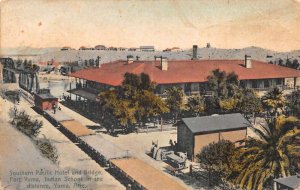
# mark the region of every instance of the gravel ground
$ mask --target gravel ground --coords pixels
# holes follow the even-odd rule
[[[2,189],[8,189],[13,190],[26,189],[28,182],[24,181],[24,175],[21,176],[23,182],[16,182],[12,181],[9,175],[11,171],[34,171],[42,169],[55,172],[55,170],[64,171],[62,170],[68,171],[81,170],[102,172],[99,181],[94,182],[95,175],[91,174],[83,175],[71,175],[73,178],[82,176],[84,177],[88,176],[93,178],[93,181],[86,183],[86,187],[73,186],[75,181],[70,181],[61,183],[59,184],[69,185],[71,189],[124,189],[126,188],[122,185],[95,162],[91,159],[75,145],[71,142],[44,118],[32,110],[27,102],[22,101],[17,107],[25,110],[32,118],[42,120],[44,124],[40,134],[39,134],[38,138],[47,138],[51,141],[58,151],[59,159],[58,163],[54,164],[46,158],[42,156],[40,152],[36,147],[33,141],[28,137],[24,135],[8,124],[9,119],[8,112],[9,108],[14,106],[13,104],[0,98],[1,107],[1,111],[0,123],[1,121],[0,132],[1,137],[0,140],[0,180],[2,185]],[[60,189],[55,187],[53,182],[49,182],[50,189]],[[68,188],[59,188],[63,190]],[[38,188],[42,190],[46,188]],[[42,180],[45,178],[42,175]],[[51,175],[47,175],[46,176],[51,177]]]

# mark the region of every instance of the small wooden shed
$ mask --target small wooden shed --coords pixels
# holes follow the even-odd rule
[[[221,140],[221,139],[228,140],[232,142],[237,143],[246,138],[247,134],[247,127],[250,126],[250,122],[244,118],[242,114],[236,113],[232,114],[216,115],[199,117],[187,118],[183,118],[178,125],[177,132],[178,150],[182,152],[187,152],[188,159],[194,160],[194,157],[201,151],[203,147],[213,142],[217,142]]]
[[[34,94],[34,101],[36,108],[40,109],[41,110],[51,110],[55,104],[56,107],[58,104],[58,98],[55,97],[51,94],[49,89],[42,89],[36,94]]]

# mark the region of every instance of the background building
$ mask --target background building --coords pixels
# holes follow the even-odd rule
[[[97,50],[106,50],[106,47],[103,45],[96,45],[94,49]]]
[[[140,51],[149,52],[154,52],[155,50],[154,46],[140,46]]]
[[[267,91],[275,87],[282,89],[292,89],[300,87],[300,71],[294,69],[266,63],[261,61],[251,60],[250,56],[245,56],[245,60],[168,60],[162,57],[155,57],[155,60],[151,61],[144,61],[131,58],[130,60],[119,61],[103,64],[98,68],[80,70],[70,75],[80,80],[83,85],[86,89],[90,88],[98,93],[105,87],[106,90],[110,87],[116,87],[121,85],[126,72],[137,74],[145,73],[149,75],[151,80],[156,83],[156,94],[163,94],[165,90],[174,86],[181,87],[184,91],[185,95],[204,93],[207,89],[207,77],[210,76],[212,71],[216,69],[219,69],[228,73],[232,72],[237,73],[241,88],[248,88],[260,91]]]

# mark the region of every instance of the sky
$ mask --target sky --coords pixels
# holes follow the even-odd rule
[[[173,47],[190,48],[195,44],[203,48],[209,42],[213,47],[222,48],[240,48],[254,46],[280,51],[287,51],[300,49],[300,0],[199,0],[195,1],[189,0],[149,0],[143,1],[133,0],[27,0],[0,0],[1,6],[1,29],[0,44],[1,48],[30,46],[36,48],[69,46],[76,48],[83,46],[93,46],[102,44],[107,46],[128,47],[138,47],[142,45],[154,45],[158,50]]]

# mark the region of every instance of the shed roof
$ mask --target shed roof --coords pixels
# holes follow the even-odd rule
[[[34,94],[37,96],[42,99],[58,99],[58,98],[49,93],[44,93],[42,94]]]
[[[82,88],[80,89],[73,89],[66,91],[68,92],[79,96],[85,98],[89,100],[91,100],[95,101],[97,97],[97,94],[92,93]]]
[[[151,166],[145,162],[135,158],[129,158],[127,159],[115,159],[111,160],[112,164],[113,164],[122,170],[133,179],[141,185],[146,189],[151,190],[158,190],[156,189],[165,190],[170,190],[168,189],[177,190],[182,190],[186,189],[177,182],[162,172],[155,168]]]
[[[94,132],[86,127],[84,126],[80,123],[74,120],[69,120],[71,121],[62,121],[61,123],[63,127],[67,129],[76,136],[78,137],[83,136],[90,135],[94,134]]]
[[[119,147],[113,143],[105,139],[100,135],[98,134],[99,135],[85,136],[80,138],[80,139],[98,152],[108,160],[115,158],[122,158],[127,157],[129,156],[127,152]]]
[[[189,128],[192,133],[207,133],[221,131],[235,130],[243,128],[247,128],[250,124],[250,122],[243,117],[241,113],[236,113],[234,114],[215,115],[211,116],[196,117],[190,118],[183,118],[182,120],[185,125]]]
[[[274,181],[281,184],[294,189],[300,189],[300,177],[299,177],[296,175],[292,176],[282,178],[274,179]]]

